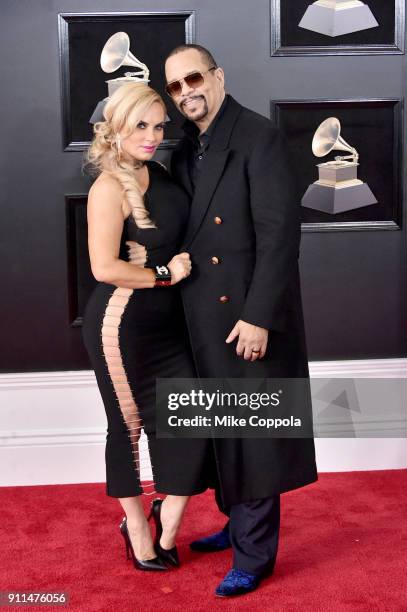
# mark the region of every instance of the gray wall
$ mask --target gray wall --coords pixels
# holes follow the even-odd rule
[[[228,91],[243,104],[269,117],[270,99],[357,98],[399,98],[404,96],[406,64],[405,55],[270,58],[269,0],[171,0],[122,0],[119,4],[110,0],[2,0],[0,45],[2,94],[1,99],[1,233],[2,305],[0,318],[2,345],[0,369],[5,372],[88,368],[79,328],[70,328],[68,318],[66,225],[64,194],[86,192],[90,182],[80,173],[81,153],[62,151],[62,143],[57,13],[65,12],[196,10],[196,40],[211,49],[226,73]],[[304,307],[310,359],[403,357],[407,355],[406,229],[399,231],[305,233],[302,238],[301,265]]]

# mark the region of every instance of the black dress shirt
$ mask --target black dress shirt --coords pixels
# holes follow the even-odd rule
[[[188,138],[191,140],[193,147],[189,156],[188,161],[189,173],[194,192],[200,176],[203,163],[210,144],[211,137],[213,133],[215,126],[227,105],[229,96],[226,95],[218,111],[213,120],[204,133],[200,134],[199,129],[194,122],[187,120],[183,125],[183,129]]]

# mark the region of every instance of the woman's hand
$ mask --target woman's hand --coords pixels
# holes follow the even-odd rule
[[[176,284],[185,278],[188,277],[191,271],[191,262],[189,253],[184,252],[179,254],[175,255],[167,265],[171,273],[171,286]]]

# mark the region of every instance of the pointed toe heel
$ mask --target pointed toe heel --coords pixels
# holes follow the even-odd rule
[[[160,571],[167,570],[167,566],[160,557],[156,557],[152,559],[144,560],[139,560],[135,555],[133,547],[130,538],[127,526],[127,520],[125,516],[120,525],[120,531],[122,535],[125,542],[126,552],[126,556],[127,560],[132,559],[134,567],[139,570],[148,571]]]
[[[174,567],[179,567],[180,563],[177,548],[176,546],[168,550],[163,548],[160,544],[160,540],[163,530],[161,519],[161,508],[163,500],[161,499],[155,499],[152,501],[149,519],[153,517],[155,523],[156,531],[154,546],[157,556],[163,560],[168,565]]]
[[[158,541],[156,542],[154,547],[158,557],[162,559],[166,563],[174,567],[179,567],[180,563],[177,548],[176,546],[170,549],[166,549],[162,548]]]

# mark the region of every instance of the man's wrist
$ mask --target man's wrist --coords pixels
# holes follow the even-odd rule
[[[263,326],[257,324],[247,320],[240,319],[238,320],[242,323],[245,323],[253,326],[258,328],[259,329],[267,332],[270,331],[269,328],[267,328]]]

